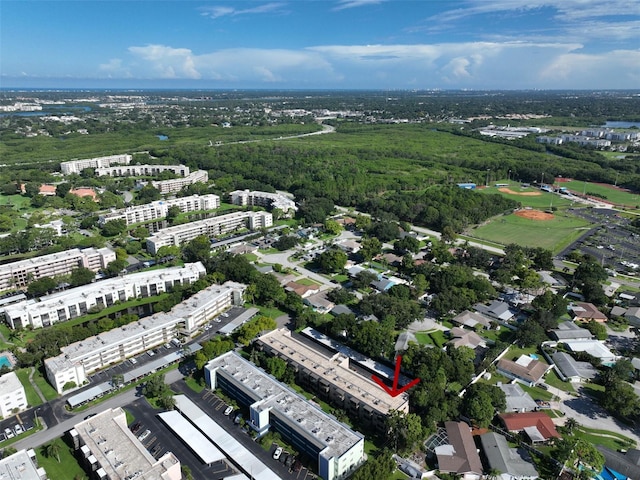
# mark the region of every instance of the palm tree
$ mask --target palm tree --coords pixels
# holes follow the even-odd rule
[[[61,446],[57,440],[55,440],[49,444],[45,447],[45,454],[49,457],[51,458],[55,456],[59,464],[61,462],[60,457]]]
[[[578,428],[579,424],[577,420],[574,419],[576,418],[571,417],[566,420],[565,424],[565,428],[568,434],[571,435],[573,434],[574,430]]]
[[[502,473],[501,471],[495,468],[491,468],[487,474],[486,477],[488,480],[497,480],[500,476]]]

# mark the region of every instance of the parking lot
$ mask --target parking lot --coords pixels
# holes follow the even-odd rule
[[[249,413],[241,409],[235,410],[228,415],[224,415],[228,405],[214,393],[208,390],[204,390],[197,395],[180,382],[173,385],[186,394],[215,421],[231,434],[259,459],[280,476],[285,479],[308,480],[317,478],[317,476],[305,466],[311,460],[298,459],[296,453],[284,450],[277,460],[272,457],[278,445],[272,444],[267,451],[252,439],[248,433],[248,426],[244,429],[233,421],[240,412],[245,419]]]
[[[633,269],[630,265],[640,265],[640,235],[632,231],[628,226],[631,221],[627,218],[621,217],[617,211],[609,209],[572,209],[571,213],[592,222],[598,228],[594,228],[592,234],[578,242],[572,248],[584,254],[590,254],[606,267],[621,273],[640,273],[640,269]]]
[[[33,418],[26,419],[19,415],[15,415],[5,420],[0,423],[0,442],[17,437],[25,433],[34,428],[33,422]]]

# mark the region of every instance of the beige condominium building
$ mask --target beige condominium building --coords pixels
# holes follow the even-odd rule
[[[168,313],[162,312],[118,328],[107,331],[61,348],[61,354],[44,360],[45,371],[49,381],[60,394],[64,391],[67,384],[82,385],[92,373],[169,342],[179,336],[192,337],[210,320],[234,305],[243,304],[242,296],[246,286],[235,282],[227,282],[221,285],[213,285],[199,292],[176,306]]]
[[[234,352],[228,352],[205,365],[205,380],[212,389],[219,388],[250,410],[249,426],[262,435],[272,427],[298,450],[318,462],[319,476],[325,480],[338,480],[348,477],[364,460],[364,436],[340,422],[334,417],[324,413],[321,409]]]
[[[3,418],[7,418],[13,414],[26,409],[28,406],[24,388],[17,376],[15,372],[10,372],[0,377],[0,414]]]
[[[297,207],[294,201],[290,198],[280,193],[275,193],[259,191],[239,190],[230,193],[229,196],[232,204],[244,206],[259,206],[267,208],[276,208],[283,211],[285,214],[297,211]]]
[[[249,212],[236,212],[218,216],[203,220],[175,226],[164,229],[147,239],[147,251],[152,254],[156,254],[159,248],[166,246],[178,246],[202,235],[212,238],[225,234],[230,233],[237,229],[246,228],[250,230],[255,230],[260,228],[272,226],[273,222],[272,215],[267,212]]]
[[[153,176],[165,171],[169,171],[180,177],[185,177],[189,175],[190,171],[189,167],[182,165],[153,165],[146,164],[142,165],[125,165],[97,168],[95,172],[97,176],[109,176],[113,177],[128,176]]]
[[[129,164],[132,160],[132,155],[128,154],[122,154],[120,155],[113,155],[109,156],[63,162],[60,164],[62,173],[66,175],[75,173],[78,174],[83,170],[87,168],[92,168],[96,169],[109,167],[118,164]]]
[[[118,407],[112,409],[108,409],[94,416],[76,424],[68,433],[82,465],[93,480],[139,479],[150,480],[181,480],[182,476],[180,460],[171,452],[166,452],[156,460],[145,447],[128,428],[125,411]]]
[[[99,224],[103,225],[109,221],[116,220],[124,220],[127,225],[156,220],[164,219],[167,215],[169,208],[175,206],[179,208],[181,212],[187,212],[213,210],[219,208],[220,204],[220,197],[213,194],[195,195],[166,200],[162,200],[156,201],[146,204],[119,209],[99,216]]]
[[[182,178],[160,181],[150,181],[151,185],[157,189],[163,194],[174,193],[179,191],[184,187],[199,182],[205,183],[208,182],[208,172],[204,170],[197,170]]]
[[[136,273],[120,277],[108,279],[59,292],[39,299],[30,299],[6,306],[4,310],[5,319],[12,328],[39,328],[48,326],[85,315],[91,310],[100,309],[112,306],[117,302],[123,302],[135,298],[143,298],[157,295],[169,291],[176,285],[188,285],[205,276],[207,272],[201,262],[197,262],[175,267]]]
[[[408,394],[404,393],[394,397],[390,396],[372,379],[370,374],[359,373],[348,356],[340,352],[333,352],[285,329],[278,329],[257,338],[257,344],[262,350],[287,362],[296,371],[296,377],[302,386],[314,392],[322,399],[346,411],[351,418],[358,418],[363,424],[382,433],[386,432],[388,416],[392,410],[408,413],[409,409]]]
[[[69,274],[75,269],[82,267],[87,268],[95,272],[106,267],[111,262],[116,260],[115,252],[108,248],[87,248],[85,249],[74,249],[5,264],[0,266],[0,291],[12,288],[22,288],[27,286],[29,282],[45,277],[50,277]]]

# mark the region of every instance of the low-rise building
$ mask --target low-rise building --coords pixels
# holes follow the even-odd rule
[[[534,443],[543,443],[561,437],[557,431],[551,418],[544,412],[537,411],[535,412],[513,413],[504,413],[499,415],[499,417],[508,431],[513,432],[519,432],[524,431],[529,438]]]
[[[455,316],[452,320],[452,322],[466,327],[475,329],[482,328],[489,329],[491,326],[491,319],[477,312],[473,312],[466,310],[461,313]]]
[[[30,281],[37,280],[44,277],[51,277],[70,274],[75,269],[82,267],[87,268],[95,272],[106,267],[111,262],[116,260],[115,252],[108,248],[88,248],[84,249],[74,249],[5,264],[0,266],[0,290],[26,287]]]
[[[62,173],[66,175],[74,173],[79,174],[83,170],[87,168],[95,168],[93,169],[109,167],[116,164],[121,164],[128,165],[132,160],[132,155],[128,154],[121,154],[95,158],[78,160],[63,162],[60,165]]]
[[[204,183],[208,183],[208,172],[204,170],[198,170],[191,173],[185,177],[175,179],[160,181],[153,181],[149,182],[153,187],[159,190],[161,194],[175,193],[181,190],[185,187],[199,182]]]
[[[332,352],[310,342],[286,329],[280,329],[268,333],[258,338],[257,345],[264,351],[286,361],[289,366],[293,368],[300,384],[317,393],[318,397],[344,410],[353,418],[359,418],[362,423],[381,432],[385,432],[388,415],[393,411],[408,413],[409,405],[408,395],[404,393],[395,397],[389,397],[370,376],[358,373],[353,367],[351,359],[345,354]]]
[[[188,285],[205,276],[207,272],[201,262],[186,264],[182,267],[172,267],[160,270],[141,272],[109,279],[59,292],[39,299],[31,299],[10,305],[4,308],[5,319],[12,328],[39,328],[48,326],[85,315],[92,309],[100,309],[111,306],[118,302],[124,302],[133,298],[143,298],[157,295],[169,291],[176,285]]]
[[[17,376],[13,371],[0,376],[0,416],[7,418],[13,414],[24,410],[28,408],[28,405],[24,388]]]
[[[459,327],[455,327],[448,332],[449,338],[449,342],[454,348],[465,347],[475,350],[477,348],[486,348],[486,341],[476,333],[474,331],[468,330]]]
[[[512,383],[506,384],[502,383],[497,386],[505,393],[506,407],[506,412],[518,412],[535,411],[537,408],[537,404],[529,394],[523,390],[521,386],[517,383]]]
[[[190,171],[189,167],[182,165],[153,165],[146,164],[142,165],[125,165],[96,168],[95,172],[97,176],[109,176],[113,177],[128,176],[154,176],[166,171],[169,171],[180,177],[185,177],[189,175]]]
[[[494,432],[489,432],[480,436],[480,440],[483,452],[485,456],[489,470],[500,472],[498,480],[533,480],[538,478],[538,473],[530,460],[530,456],[521,448],[510,448],[505,437]]]
[[[232,204],[244,206],[259,206],[272,209],[279,209],[285,214],[293,214],[298,208],[292,199],[281,193],[275,193],[259,191],[237,190],[229,194],[230,200]]]
[[[204,370],[207,384],[212,389],[219,388],[251,411],[247,424],[260,434],[265,433],[272,427],[291,444],[302,453],[317,461],[319,475],[325,480],[338,480],[348,477],[364,460],[364,436],[352,430],[301,396],[234,352],[229,352],[207,363]]]
[[[574,304],[569,306],[569,309],[572,315],[572,319],[575,321],[588,322],[591,320],[602,323],[608,320],[607,316],[599,310],[596,306],[591,303],[583,302],[577,302]]]
[[[588,362],[577,361],[569,354],[562,352],[555,352],[552,356],[555,368],[558,372],[561,379],[574,383],[578,383],[587,380],[593,380],[597,375],[597,370]]]
[[[594,338],[590,331],[586,329],[577,326],[574,322],[566,321],[559,324],[557,329],[551,330],[551,334],[557,341],[574,340],[590,340]]]
[[[515,361],[509,360],[504,358],[499,360],[496,367],[498,372],[510,378],[529,386],[533,386],[539,382],[547,372],[552,367],[538,360],[526,355],[522,355]]]
[[[271,213],[265,212],[236,212],[218,216],[207,219],[174,226],[162,230],[147,239],[146,243],[148,252],[155,255],[160,247],[167,246],[178,246],[191,240],[201,235],[211,238],[230,233],[236,230],[245,228],[253,230],[270,227],[273,223],[273,219]]]
[[[463,422],[457,422],[449,421],[445,423],[447,442],[436,447],[435,454],[437,458],[438,468],[441,472],[459,475],[465,479],[481,479],[483,471],[482,464],[472,436],[470,426]]]
[[[176,306],[169,313],[161,312],[140,320],[69,345],[61,348],[61,354],[44,360],[46,376],[58,393],[83,384],[91,373],[111,365],[116,364],[145,351],[170,342],[179,336],[194,336],[209,321],[232,306],[241,304],[245,286],[234,282],[227,282],[222,285],[213,285],[199,292]]]
[[[33,449],[27,450],[23,449],[11,455],[6,456],[0,459],[0,478],[10,480],[48,480],[46,471],[42,467],[38,467],[37,462],[36,454]]]
[[[172,452],[166,452],[156,460],[128,428],[125,411],[120,407],[112,409],[108,409],[77,424],[68,432],[83,467],[90,474],[92,479],[102,480],[121,479],[171,480],[182,480],[182,475],[180,461]]]
[[[606,364],[611,364],[615,362],[618,357],[606,347],[603,342],[596,340],[566,340],[562,343],[572,352],[584,352],[592,356],[592,357],[600,359],[601,363]]]
[[[195,195],[166,200],[162,200],[156,201],[146,204],[128,207],[116,210],[99,216],[99,224],[103,225],[109,221],[116,220],[124,220],[128,226],[138,223],[164,219],[167,215],[170,207],[178,207],[182,213],[187,212],[213,210],[219,208],[220,204],[220,197],[211,193],[206,195]]]

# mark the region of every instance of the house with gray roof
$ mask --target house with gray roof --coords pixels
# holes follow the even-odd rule
[[[630,307],[626,312],[624,315],[627,320],[631,326],[638,327],[640,327],[640,307]]]
[[[481,447],[487,462],[488,470],[495,470],[500,472],[498,479],[503,480],[532,480],[538,478],[538,473],[530,460],[530,457],[524,449],[520,448],[510,448],[505,437],[493,432],[489,432],[480,436]]]
[[[506,407],[506,412],[517,412],[536,411],[537,405],[531,396],[526,392],[522,388],[518,383],[511,383],[505,384],[501,383],[496,386],[499,388],[505,393]]]
[[[552,359],[554,363],[554,367],[561,379],[566,380],[572,383],[579,383],[585,380],[591,380],[595,378],[597,374],[597,370],[588,362],[577,361],[570,355],[564,352],[557,352],[552,355]]]
[[[476,312],[472,312],[468,310],[466,310],[454,317],[452,320],[453,323],[475,329],[479,328],[483,328],[488,329],[491,327],[491,321],[493,321],[480,313]]]
[[[454,327],[448,331],[449,342],[454,348],[467,347],[473,350],[486,348],[486,341],[476,333],[473,331],[458,327]]]
[[[615,471],[630,479],[640,479],[640,450],[636,449],[630,449],[625,453],[615,451],[603,446],[595,446],[605,458],[605,467]]]
[[[479,312],[490,317],[500,320],[504,322],[507,322],[513,318],[515,314],[515,312],[511,310],[509,304],[505,302],[498,300],[494,300],[490,305],[478,304],[474,305],[474,308]]]
[[[557,341],[574,340],[590,340],[594,338],[590,331],[584,328],[580,327],[571,321],[566,321],[559,324],[557,329],[551,330],[551,334]]]

